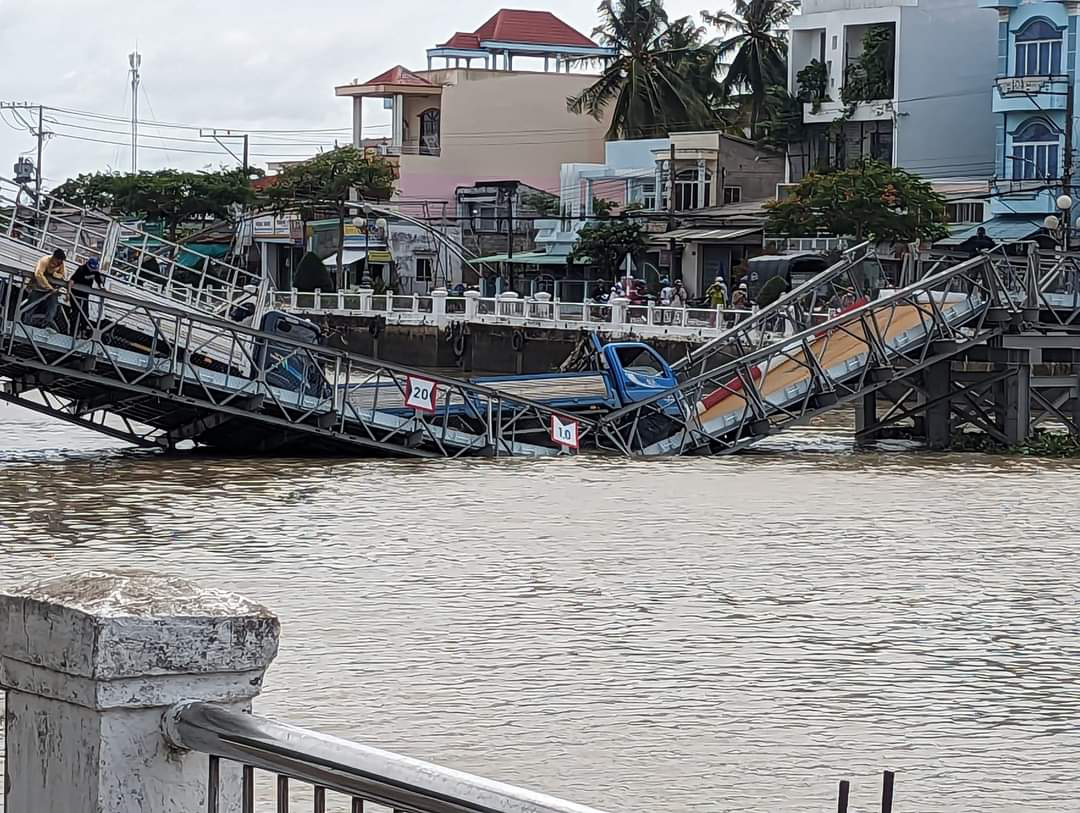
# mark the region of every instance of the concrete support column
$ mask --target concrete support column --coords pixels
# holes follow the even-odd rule
[[[924,382],[928,406],[925,411],[925,428],[926,442],[929,448],[939,450],[947,449],[951,443],[951,414],[949,394],[951,386],[951,361],[947,359],[938,362],[927,368],[924,374]]]
[[[877,432],[862,433],[877,424],[877,392],[873,391],[865,394],[855,401],[855,426],[858,444],[871,443],[877,439]]]
[[[1031,371],[1027,352],[1009,349],[1010,365],[1016,373],[1003,380],[1000,392],[1000,407],[997,411],[1000,416],[1000,428],[1007,438],[1009,445],[1014,446],[1028,442],[1030,431],[1030,375]]]
[[[393,98],[392,119],[392,145],[399,148],[402,146],[403,139],[404,111],[404,99],[403,94],[395,94]]]
[[[372,288],[360,288],[357,292],[359,300],[359,309],[362,314],[369,315],[373,312],[372,299],[374,291]]]
[[[625,324],[627,320],[627,310],[630,303],[630,299],[623,297],[616,297],[610,300],[611,310],[611,322],[613,326],[621,326]]]
[[[479,313],[479,301],[482,297],[481,292],[476,290],[467,290],[464,295],[465,297],[465,319],[469,322],[475,321]]]
[[[584,205],[584,216],[587,218],[591,218],[594,214],[594,183],[593,179],[586,179],[586,195]]]
[[[709,206],[709,202],[706,198],[706,173],[707,171],[705,159],[697,159],[697,199],[699,208]]]
[[[448,295],[448,291],[444,288],[437,288],[431,291],[432,303],[432,315],[436,325],[442,327],[447,323],[446,302]]]
[[[162,735],[162,716],[169,707],[182,701],[203,700],[245,712],[261,689],[265,670],[278,652],[279,622],[268,610],[233,594],[201,588],[188,581],[142,573],[89,572],[38,582],[0,594],[0,683],[6,691],[7,727],[5,809],[11,813],[184,813],[207,809],[207,756],[171,749]],[[221,812],[240,810],[240,766],[221,764]]]
[[[352,100],[353,104],[352,109],[352,143],[354,147],[360,148],[362,145],[362,112],[363,97],[355,96]]]

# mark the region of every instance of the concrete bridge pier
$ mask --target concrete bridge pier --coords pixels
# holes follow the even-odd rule
[[[923,424],[926,444],[931,450],[946,450],[951,445],[952,435],[951,408],[952,382],[952,363],[950,359],[944,359],[928,367],[923,375],[925,401],[926,405]]]
[[[10,813],[184,813],[207,809],[207,756],[172,749],[162,736],[162,716],[174,703],[201,699],[246,712],[261,689],[264,673],[278,651],[279,623],[269,610],[232,594],[202,588],[185,580],[142,573],[88,572],[30,584],[0,595],[0,684],[6,692],[5,810]],[[221,765],[221,812],[240,810],[240,767],[230,764]]]

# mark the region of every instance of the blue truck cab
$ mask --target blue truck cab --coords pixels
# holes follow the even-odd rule
[[[604,344],[593,334],[590,369],[578,372],[480,377],[472,379],[473,383],[489,386],[507,393],[516,394],[571,412],[607,412],[643,400],[676,387],[677,379],[669,364],[658,352],[644,343],[629,341]],[[663,410],[677,409],[674,397],[659,402]]]
[[[648,398],[658,393],[674,388],[678,382],[670,366],[656,350],[641,342],[614,342],[602,346],[599,352],[622,407]]]

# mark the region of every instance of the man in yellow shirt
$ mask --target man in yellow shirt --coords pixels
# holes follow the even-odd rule
[[[67,255],[61,250],[56,250],[53,254],[42,257],[36,263],[34,273],[28,285],[27,302],[20,313],[30,314],[29,322],[36,326],[55,327],[55,319],[59,304],[59,291],[65,287],[66,270],[64,264]],[[41,307],[44,302],[44,314],[35,314],[36,310]]]

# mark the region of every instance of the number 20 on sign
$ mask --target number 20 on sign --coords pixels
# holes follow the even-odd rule
[[[406,394],[405,405],[419,412],[434,413],[437,396],[437,382],[414,376],[407,376],[406,381]]]
[[[550,434],[551,438],[555,443],[567,448],[575,450],[579,449],[579,425],[577,421],[573,420],[562,421],[557,415],[551,415],[550,430]]]

